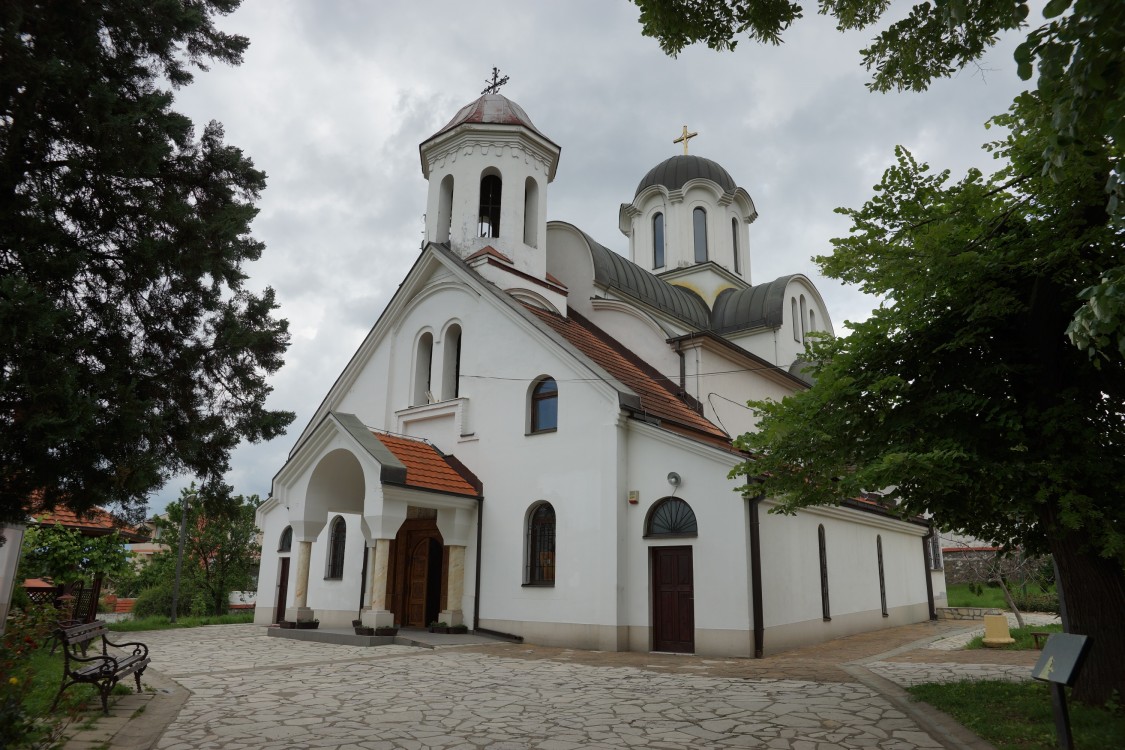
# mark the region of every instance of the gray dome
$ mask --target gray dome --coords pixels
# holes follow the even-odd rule
[[[711,160],[693,155],[677,155],[662,162],[650,170],[640,182],[635,193],[635,197],[647,188],[656,185],[661,185],[670,191],[677,190],[692,179],[701,178],[710,180],[721,186],[725,192],[733,192],[738,187],[730,174],[719,164]]]
[[[765,326],[775,328],[782,324],[784,296],[786,287],[794,275],[787,275],[770,282],[738,290],[728,289],[720,293],[715,302],[711,317],[711,328],[716,332],[722,334]]]

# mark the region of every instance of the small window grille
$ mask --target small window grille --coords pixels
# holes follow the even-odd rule
[[[333,522],[330,533],[330,539],[328,569],[325,578],[330,579],[342,579],[344,568],[344,558],[346,535],[346,523],[342,517],[337,517]]]
[[[649,537],[668,536],[693,536],[697,534],[697,522],[695,514],[688,503],[678,498],[665,498],[655,505],[649,515],[645,536]]]

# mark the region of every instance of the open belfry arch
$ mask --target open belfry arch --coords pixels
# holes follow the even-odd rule
[[[746,401],[782,397],[807,387],[806,337],[832,334],[831,317],[812,280],[798,273],[751,284],[755,247],[751,229],[759,214],[747,189],[716,161],[697,154],[707,146],[706,129],[681,130],[669,156],[643,175],[630,201],[616,207],[625,247],[615,252],[573,224],[547,220],[561,150],[518,104],[497,92],[503,80],[496,70],[485,92],[419,145],[420,173],[428,182],[425,244],[397,291],[296,440],[257,516],[264,538],[256,622],[320,620],[321,628],[343,627],[356,618],[368,625],[419,627],[436,620],[552,645],[610,650],[662,650],[745,657],[865,630],[926,619],[944,581],[924,560],[925,523],[899,518],[875,498],[847,498],[839,508],[805,509],[793,517],[768,514],[774,500],[737,493],[745,478],[728,475],[745,458],[731,439],[756,427]]]

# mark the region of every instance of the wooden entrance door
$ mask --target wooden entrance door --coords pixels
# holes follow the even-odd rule
[[[694,603],[692,550],[690,546],[678,547],[651,547],[651,566],[653,617],[653,651],[694,653]]]
[[[407,569],[406,620],[404,624],[408,626],[424,626],[435,619],[441,607],[435,605],[436,593],[440,592],[440,571],[441,547],[433,538],[424,538],[417,541],[409,555]],[[435,561],[437,561],[435,582]]]
[[[274,623],[281,623],[285,618],[285,614],[289,574],[290,562],[290,557],[282,557],[280,561],[279,582],[278,580]]]

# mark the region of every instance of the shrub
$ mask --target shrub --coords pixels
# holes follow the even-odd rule
[[[160,585],[148,588],[139,593],[133,607],[133,616],[138,619],[156,616],[169,616],[172,608],[172,584],[165,583]],[[177,608],[177,616],[185,616],[191,614],[193,602],[196,592],[182,583]]]
[[[0,737],[5,747],[51,747],[58,734],[59,722],[35,716],[29,709],[27,704],[35,676],[31,664],[31,657],[42,645],[54,627],[59,613],[52,607],[34,607],[26,610],[13,612],[8,619],[5,632],[0,640],[0,675],[4,676],[0,684]]]
[[[1059,613],[1059,606],[1058,595],[1054,592],[1030,591],[1026,592],[1015,590],[1011,592],[1013,601],[1017,608],[1022,612],[1036,612]]]

